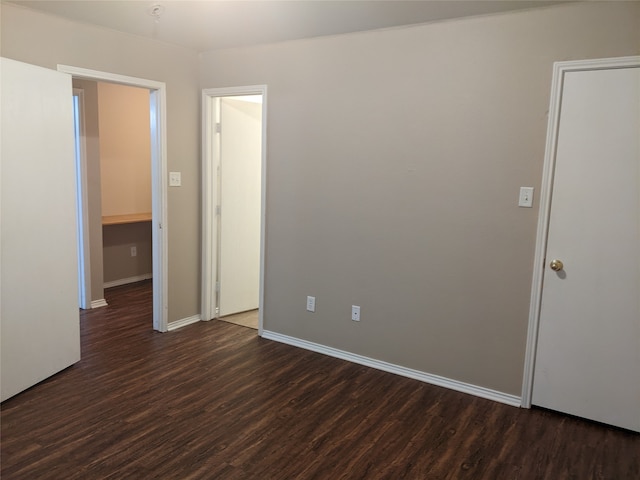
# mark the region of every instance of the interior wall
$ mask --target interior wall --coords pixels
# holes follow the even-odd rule
[[[152,277],[152,247],[151,222],[138,222],[134,223],[110,225],[103,227],[104,281],[107,285],[111,282],[126,283]],[[136,256],[131,255],[131,247],[136,247]]]
[[[267,84],[269,108],[267,176],[266,263],[264,329],[517,396],[521,393],[540,184],[544,155],[552,66],[554,61],[640,54],[640,4],[625,2],[588,2],[528,11],[402,28],[211,52],[201,55],[202,88]],[[534,186],[536,194],[533,209],[517,208],[519,186]],[[317,296],[316,313],[305,312],[306,295]],[[350,321],[351,304],[361,305],[361,322]]]
[[[98,82],[99,121],[100,127],[100,156],[102,191],[102,216],[151,213],[151,154],[150,107],[149,91],[146,89],[109,83]]]
[[[150,96],[147,89],[102,82],[98,82],[100,165],[101,172],[102,216],[150,213],[152,209],[151,172]],[[105,284],[151,278],[152,272],[152,236],[151,221],[103,226],[103,242],[104,280]],[[136,247],[136,256],[131,255],[131,247]]]
[[[53,69],[62,64],[165,82],[167,86],[167,156],[168,170],[182,172],[182,187],[168,189],[168,308],[168,320],[173,321],[198,315],[200,308],[200,182],[199,174],[200,154],[200,120],[199,111],[200,91],[198,87],[198,58],[196,53],[187,49],[111,30],[79,23],[1,2],[0,35],[0,53],[6,57]]]
[[[103,243],[102,234],[102,223],[101,218],[102,210],[100,164],[99,127],[98,104],[98,96],[97,83],[93,81],[74,79],[73,84],[74,88],[81,88],[84,92],[84,117],[87,175],[87,196],[89,231],[89,256],[91,271],[91,300],[96,301],[104,299],[103,257],[102,248]]]

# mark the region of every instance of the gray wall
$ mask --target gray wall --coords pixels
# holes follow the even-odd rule
[[[198,55],[190,50],[143,38],[106,29],[69,21],[61,18],[2,3],[1,7],[1,55],[9,58],[54,69],[61,64],[166,82],[167,88],[168,171],[182,171],[182,187],[168,189],[168,241],[169,255],[168,288],[169,322],[199,314],[200,308],[200,197],[199,159],[200,155],[200,131],[198,73]]]
[[[640,3],[617,2],[580,4],[395,29],[212,52],[202,55],[201,87],[268,84],[267,224],[264,329],[515,395],[521,392],[538,204],[531,209],[517,208],[519,186],[534,186],[538,195],[543,162],[553,61],[639,54],[640,50]],[[350,305],[362,306],[361,323],[350,321]],[[305,312],[306,295],[316,295],[316,313]]]

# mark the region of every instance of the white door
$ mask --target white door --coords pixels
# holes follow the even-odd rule
[[[548,237],[532,400],[536,405],[640,432],[640,68],[570,70],[564,74]],[[551,261],[558,259],[563,265],[555,264],[556,272],[551,267]]]
[[[219,280],[219,315],[223,316],[258,308],[259,300],[260,266],[261,165],[262,156],[262,104],[256,101],[256,96],[249,96],[244,99],[240,97],[224,97],[220,99],[220,122],[221,126],[220,147],[220,203],[221,207],[220,226]]]
[[[1,399],[6,399],[78,361],[80,357],[77,262],[75,166],[71,76],[51,70],[1,58],[1,222],[0,239],[1,245],[0,288]]]

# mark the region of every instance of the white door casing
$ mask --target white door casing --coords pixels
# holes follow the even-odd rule
[[[3,58],[1,62],[2,87],[1,92],[1,248],[0,286],[1,388],[1,401],[6,399],[80,360],[80,347],[76,224],[75,165],[71,76],[48,69]]]
[[[640,58],[630,58],[558,63],[554,69],[554,83],[545,168],[533,290],[528,350],[523,393],[523,406],[537,405],[633,430],[640,430],[640,181]],[[556,257],[564,263],[564,269],[555,273],[548,265]]]
[[[74,110],[75,157],[76,163],[76,182],[79,187],[76,192],[77,210],[78,266],[79,290],[79,306],[83,309],[91,309],[91,278],[88,205],[87,190],[88,186],[87,177],[86,148],[84,118],[84,90],[73,88]]]
[[[77,78],[121,84],[148,89],[150,94],[151,148],[152,228],[153,320],[153,328],[158,331],[164,332],[168,330],[168,230],[167,211],[167,173],[166,84],[162,82],[64,65],[58,65],[58,71],[67,73]]]
[[[203,233],[202,244],[202,264],[201,319],[208,320],[215,318],[218,296],[215,286],[218,266],[218,222],[216,212],[219,194],[219,177],[218,166],[220,150],[219,136],[216,132],[220,101],[221,97],[249,95],[262,95],[262,103],[260,187],[261,196],[260,203],[260,253],[259,296],[258,300],[259,316],[258,334],[262,335],[263,321],[264,287],[265,263],[264,257],[265,243],[266,184],[267,92],[267,85],[204,89],[202,99],[202,135],[203,139],[202,190]]]

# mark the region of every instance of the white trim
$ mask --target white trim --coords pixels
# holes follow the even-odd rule
[[[58,71],[70,74],[74,78],[80,78],[101,81],[145,88],[153,90],[167,89],[165,83],[152,80],[100,71],[76,67],[62,64],[58,64],[57,69]]]
[[[558,62],[554,62],[552,81],[546,144],[542,180],[540,192],[540,200],[530,306],[522,391],[522,407],[530,408],[533,391],[533,381],[540,315],[540,308],[542,297],[542,286],[547,244],[548,226],[551,207],[552,187],[555,162],[563,83],[565,73],[578,71],[636,67],[640,66],[640,56]]]
[[[201,319],[199,315],[193,315],[193,316],[174,321],[170,322],[168,325],[168,331],[172,331],[183,327],[191,324],[199,322]]]
[[[153,285],[153,325],[155,330],[163,332],[168,331],[168,232],[167,179],[167,130],[166,107],[166,88],[163,82],[161,88],[151,90],[150,97],[151,116],[155,119],[156,130],[152,129],[151,134],[152,146],[151,150],[152,160],[152,271],[154,280]]]
[[[108,304],[105,299],[98,299],[100,300],[95,300],[91,301],[91,309],[96,308],[107,306],[108,306]]]
[[[104,282],[103,287],[105,289],[114,287],[128,284],[150,279],[153,278],[152,272],[147,274],[139,275],[121,279],[111,281],[107,282]]]
[[[153,288],[153,328],[164,333],[168,328],[168,228],[167,215],[167,141],[166,104],[166,84],[162,82],[64,65],[58,65],[56,70],[69,74],[73,77],[115,83],[149,89],[150,93],[150,116],[153,121],[151,134],[152,180],[152,210]]]
[[[203,89],[202,94],[202,247],[201,316],[202,320],[209,320],[216,317],[217,295],[215,289],[217,266],[217,226],[215,210],[217,195],[217,164],[218,160],[215,154],[216,142],[215,138],[216,104],[214,100],[220,97],[243,95],[262,95],[262,147],[261,170],[261,202],[260,255],[259,314],[258,333],[262,334],[263,322],[265,260],[266,211],[267,129],[267,85],[253,85],[235,87]]]
[[[84,104],[84,90],[79,88],[73,88],[73,96],[78,98],[77,105],[77,111],[74,107],[74,128],[75,139],[76,155],[75,161],[77,190],[76,194],[78,253],[78,265],[79,305],[82,310],[90,308],[91,286],[90,245],[87,184],[86,138]]]
[[[206,321],[216,318],[217,293],[215,287],[217,267],[217,247],[216,222],[211,220],[216,216],[216,187],[217,183],[216,164],[214,157],[214,141],[215,107],[213,99],[203,89],[202,96],[202,236],[201,305],[201,318]]]
[[[436,375],[408,368],[341,350],[289,336],[270,331],[263,331],[261,335],[264,338],[286,344],[338,358],[369,367],[427,383],[451,389],[460,392],[495,401],[515,407],[519,407],[521,403],[520,397]]]

